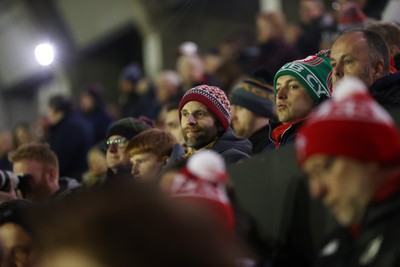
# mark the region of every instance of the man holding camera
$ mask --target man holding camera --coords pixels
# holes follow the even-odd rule
[[[51,199],[62,195],[67,189],[79,186],[77,181],[73,179],[65,177],[59,178],[59,166],[56,154],[50,149],[49,145],[40,143],[31,143],[20,146],[17,150],[9,153],[9,158],[13,165],[13,173],[17,176],[18,186],[10,178],[10,188],[9,192],[0,192],[0,203],[11,199],[20,198],[28,199],[32,201],[39,202],[47,201]]]

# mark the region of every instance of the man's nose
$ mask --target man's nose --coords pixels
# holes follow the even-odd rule
[[[194,124],[198,123],[197,122],[193,115],[191,114],[190,113],[188,120],[189,124],[193,125]]]
[[[323,198],[326,193],[326,189],[324,185],[320,182],[316,180],[311,180],[313,181],[309,181],[309,186],[310,196],[315,199],[319,198]]]
[[[114,153],[118,151],[116,150],[118,150],[116,145],[114,144],[110,144],[108,147],[108,151]]]
[[[276,98],[279,99],[286,99],[287,97],[288,89],[287,91],[287,86],[284,86],[280,89],[279,89],[276,95]]]
[[[137,167],[137,164],[132,163],[132,167],[131,172],[132,175],[136,175],[140,172],[139,171]]]
[[[342,63],[338,63],[335,65],[336,66],[332,68],[333,74],[337,79],[342,78],[344,75],[344,70],[343,65]]]

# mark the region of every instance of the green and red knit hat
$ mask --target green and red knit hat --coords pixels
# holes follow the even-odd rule
[[[369,93],[364,83],[357,78],[353,77],[348,77],[342,79],[336,87],[332,98],[321,105],[314,110],[299,130],[295,143],[296,147],[297,160],[301,166],[308,158],[314,155],[344,156],[366,162],[374,162],[388,166],[398,166],[400,163],[400,135],[392,118],[372,97]]]
[[[296,78],[307,91],[315,102],[319,101],[321,97],[329,98],[331,96],[332,88],[331,82],[332,68],[330,64],[329,57],[329,50],[323,50],[318,53],[314,55],[308,57],[304,59],[298,60],[288,63],[281,67],[275,75],[274,80],[274,91],[276,95],[276,83],[278,78],[283,75],[290,75]]]
[[[230,103],[224,91],[217,87],[213,86],[204,85],[200,85],[193,88],[187,91],[182,98],[179,104],[179,117],[181,121],[181,111],[183,107],[187,102],[194,101],[200,102],[204,105],[213,113],[226,131],[229,128],[231,120],[231,110]]]

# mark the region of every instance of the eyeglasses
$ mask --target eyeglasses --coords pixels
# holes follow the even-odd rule
[[[107,150],[109,146],[113,146],[119,148],[124,148],[125,146],[126,141],[127,143],[127,139],[125,138],[117,138],[119,139],[109,140],[105,141],[105,146]]]

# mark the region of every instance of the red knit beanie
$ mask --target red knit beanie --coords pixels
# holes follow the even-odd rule
[[[225,182],[227,175],[223,158],[218,154],[211,150],[202,150],[190,157],[186,166],[173,180],[169,189],[169,194],[174,197],[199,205],[206,209],[228,233],[233,234],[234,230],[234,215],[232,207],[228,198],[225,186]]]
[[[301,166],[309,156],[320,155],[345,156],[363,161],[380,163],[382,165],[395,165],[400,163],[400,138],[399,133],[391,117],[372,97],[368,92],[366,86],[359,79],[352,77],[342,79],[338,85],[334,90],[332,98],[324,103],[311,113],[308,119],[299,130],[296,140],[297,159]]]
[[[217,87],[205,85],[201,85],[188,90],[185,94],[181,100],[179,106],[179,117],[181,120],[181,111],[183,107],[187,102],[194,101],[200,102],[204,105],[213,113],[226,131],[229,128],[231,120],[231,110],[230,103],[224,91]]]

